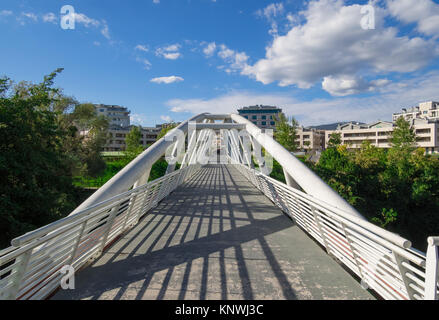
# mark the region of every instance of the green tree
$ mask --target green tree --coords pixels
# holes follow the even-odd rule
[[[129,159],[133,159],[139,155],[144,149],[142,143],[141,145],[142,134],[141,130],[141,126],[133,126],[128,134],[127,133],[126,140],[126,147],[125,154]]]
[[[276,121],[275,120],[276,126],[275,137],[276,141],[280,143],[284,148],[291,152],[295,152],[298,148],[297,137],[297,133],[296,135],[298,123],[293,116],[289,120],[282,112]]]
[[[337,132],[332,132],[334,133],[330,134],[328,142],[328,148],[335,148],[342,144],[341,133]]]
[[[162,129],[158,135],[157,140],[161,139],[163,137],[170,131],[176,127],[177,127],[178,124],[173,122],[169,124],[168,124],[162,128]]]
[[[63,137],[65,133],[58,125],[57,114],[51,111],[56,102],[60,92],[52,87],[54,78],[63,70],[59,69],[44,78],[43,82],[36,84],[17,85],[13,89],[12,84],[8,78],[3,78],[0,82],[0,133],[2,137],[0,144],[0,245],[5,247],[12,238],[60,218],[75,208],[74,188],[72,188],[71,169],[63,148]]]
[[[409,122],[404,119],[403,117],[399,117],[396,121],[396,127],[392,133],[390,140],[392,148],[395,149],[411,152],[416,148],[416,135],[414,131]]]

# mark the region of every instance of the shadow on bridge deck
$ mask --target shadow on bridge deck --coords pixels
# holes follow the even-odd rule
[[[275,299],[373,299],[371,295],[365,290],[339,265],[236,170],[233,166],[210,165],[201,169],[196,175],[166,198],[121,239],[115,243],[93,264],[79,273],[76,278],[76,290],[60,290],[52,299]]]

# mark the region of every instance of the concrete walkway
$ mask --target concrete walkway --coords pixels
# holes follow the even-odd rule
[[[189,181],[166,198],[133,229],[113,245],[96,262],[76,275],[76,289],[67,291],[60,290],[52,299],[293,299],[374,299],[371,295],[349,274],[250,183],[232,166],[210,165],[203,168]]]

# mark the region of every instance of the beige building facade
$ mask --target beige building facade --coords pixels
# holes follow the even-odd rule
[[[300,150],[323,150],[325,147],[325,130],[319,130],[310,128],[298,127],[296,131],[297,138],[296,141],[298,142]]]
[[[341,135],[342,143],[353,149],[360,148],[363,141],[369,140],[372,145],[381,148],[390,148],[390,141],[391,135],[395,127],[395,123],[383,121],[379,121],[372,124],[363,124],[349,123],[339,126],[336,130],[326,131],[325,145],[327,148],[330,135],[335,132],[339,132]],[[436,122],[425,119],[412,119],[410,122],[416,134],[417,147],[425,148],[427,153],[439,152],[439,122]]]

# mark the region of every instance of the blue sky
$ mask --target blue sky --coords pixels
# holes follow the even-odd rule
[[[126,1],[106,0],[36,1],[2,0],[0,7],[0,35],[2,42],[0,53],[0,73],[15,80],[40,81],[44,75],[59,67],[66,69],[55,82],[64,92],[84,102],[124,105],[131,110],[133,122],[145,125],[153,125],[171,119],[179,122],[198,112],[234,112],[237,107],[254,104],[279,105],[289,115],[294,115],[303,126],[348,120],[370,121],[391,119],[391,113],[423,101],[439,100],[439,3],[431,0],[398,0],[362,1],[322,0],[311,1],[205,0],[160,0]],[[75,10],[75,30],[65,30],[60,26],[61,8],[71,4]],[[362,20],[366,14],[360,10],[366,5],[373,8],[374,27],[364,28]]]

